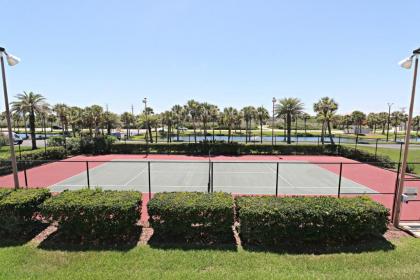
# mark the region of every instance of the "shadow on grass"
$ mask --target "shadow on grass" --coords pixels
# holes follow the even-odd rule
[[[157,235],[152,235],[148,242],[149,246],[156,249],[175,249],[187,251],[192,250],[205,250],[228,251],[237,251],[237,248],[233,234],[232,236],[223,240],[217,241],[219,240],[213,240],[212,242],[192,241],[187,241],[181,238],[165,238],[165,239],[155,236]]]
[[[37,221],[35,222],[30,224],[24,227],[20,230],[18,234],[11,234],[1,233],[0,236],[0,247],[20,246],[28,242],[34,238],[49,226],[49,224],[40,222],[41,221]]]
[[[338,244],[334,245],[330,244],[319,244],[287,243],[277,246],[267,246],[259,245],[241,244],[244,250],[256,252],[269,252],[281,254],[313,254],[318,255],[325,254],[348,253],[362,253],[367,252],[386,251],[395,250],[395,245],[394,245],[383,237],[377,237],[377,238],[366,240],[362,240],[351,243],[345,244]]]
[[[130,231],[127,235],[115,238],[111,240],[91,240],[78,238],[74,238],[74,236],[70,236],[66,235],[58,230],[47,237],[44,241],[40,243],[38,247],[45,250],[75,251],[128,251],[137,246],[142,231],[142,227],[137,225],[132,227]]]

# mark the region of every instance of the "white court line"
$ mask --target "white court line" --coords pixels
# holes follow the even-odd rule
[[[246,186],[240,185],[242,186],[215,186],[213,187],[222,188],[242,188],[247,189],[252,188],[256,189],[265,188],[273,188],[273,186],[272,185],[268,186]],[[281,189],[280,188],[287,189],[335,189],[337,188],[333,187],[293,187],[282,185],[284,186],[279,186],[279,191]],[[154,187],[167,188],[207,188],[207,186],[179,186],[175,185],[165,186],[159,185],[161,186],[156,186]],[[88,187],[85,185],[81,185],[74,184],[70,185],[57,185],[54,187]],[[127,185],[108,185],[100,184],[102,185],[98,185],[98,187],[123,187]],[[131,185],[131,186],[141,187],[145,187],[148,185]],[[350,189],[357,190],[361,188],[359,188],[352,188]],[[92,187],[90,188],[94,187],[96,186],[90,186]]]
[[[87,186],[87,181],[86,168],[80,172],[76,174],[66,178],[56,183],[49,186],[48,188],[50,188],[56,186],[60,186],[59,184],[69,180],[78,176],[82,176],[82,174],[84,174],[83,176],[86,176],[86,184],[83,186]],[[107,163],[103,163],[91,168],[89,166],[89,173],[90,173],[94,170],[96,170],[105,166],[106,164]]]
[[[147,167],[145,168],[132,178],[123,185],[123,186],[127,186],[141,175],[142,175],[144,171],[148,169]]]
[[[280,170],[278,173],[278,175],[279,177],[290,186],[293,187],[294,187],[293,184],[292,184],[284,177],[280,174]],[[270,165],[266,166],[271,169],[274,173],[275,175],[277,172],[277,170],[275,169]]]

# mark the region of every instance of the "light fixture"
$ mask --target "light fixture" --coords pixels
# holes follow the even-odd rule
[[[414,55],[411,56],[406,58],[399,62],[399,65],[404,68],[407,69],[411,69],[412,64]]]
[[[6,58],[9,66],[14,66],[20,62],[20,58],[17,57],[10,54],[6,53]]]

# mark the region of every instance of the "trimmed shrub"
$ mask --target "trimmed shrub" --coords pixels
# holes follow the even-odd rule
[[[20,189],[18,190],[2,190],[0,193],[0,235],[12,237],[17,234],[24,234],[26,229],[35,221],[34,217],[39,210],[39,205],[50,196],[49,189]]]
[[[132,191],[103,191],[99,189],[92,190],[85,189],[76,191],[64,191],[60,195],[50,198],[41,205],[41,213],[47,218],[58,223],[59,232],[68,240],[80,242],[81,241],[98,241],[123,240],[128,237],[136,223],[140,218],[141,205],[142,197],[140,192]]]
[[[216,192],[211,194],[196,192],[170,192],[168,193],[158,193],[148,203],[149,222],[154,231],[154,238],[165,241],[197,242],[207,244],[228,242],[232,242],[233,238],[232,228],[234,219],[234,208],[233,199],[230,194],[220,192]]]
[[[314,145],[278,145],[274,146],[266,144],[245,144],[233,142],[234,143],[213,143],[209,142],[195,143],[155,143],[147,145],[143,143],[129,143],[120,142],[112,144],[110,153],[123,154],[158,153],[191,154],[201,154],[208,155],[210,153],[214,155],[220,154],[229,155],[256,154],[278,154],[282,155],[297,154],[309,154],[313,155],[332,154],[337,154],[337,146],[329,145],[322,146]]]
[[[83,154],[102,154],[109,153],[111,150],[111,145],[116,141],[116,137],[108,135],[100,135],[95,137],[89,136],[84,136],[80,138],[79,152]]]
[[[292,243],[345,243],[351,241],[369,238],[382,235],[387,229],[389,210],[382,205],[366,197],[346,198],[319,197],[237,197],[236,202],[238,219],[240,224],[239,231],[241,239],[244,244],[277,246]]]
[[[62,136],[53,136],[47,139],[49,140],[47,142],[49,147],[50,146],[57,146],[61,147],[65,145],[64,144],[65,138]]]

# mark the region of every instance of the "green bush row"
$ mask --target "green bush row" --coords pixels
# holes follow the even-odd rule
[[[137,222],[140,218],[140,208],[142,197],[140,192],[130,191],[103,191],[99,189],[92,190],[85,189],[76,191],[64,191],[60,195],[50,198],[41,205],[41,211],[42,215],[51,221],[57,222],[59,231],[62,236],[68,240],[77,241],[97,241],[117,239],[123,239],[128,236]]]
[[[231,195],[224,193],[215,193],[211,194],[199,193],[176,193],[159,193],[148,203],[149,221],[157,238],[165,240],[175,240],[182,239],[188,242],[197,241],[208,243],[229,240],[232,236],[233,217],[236,212],[240,236],[245,244],[266,245],[279,245],[284,242],[311,243],[319,242],[328,243],[341,243],[380,235],[386,232],[389,212],[384,206],[366,197],[349,198],[317,197],[289,197],[285,198],[273,197],[236,197],[236,207],[235,212]]]
[[[238,222],[238,230],[243,243],[247,244],[276,246],[288,243],[343,243],[381,235],[387,230],[389,211],[382,205],[366,197],[348,198],[318,197],[238,197],[234,200],[230,194],[218,192],[212,194],[193,192],[174,192],[170,193],[158,193],[148,202],[149,223],[154,230],[154,237],[158,240],[169,241],[198,242],[207,244],[233,242],[233,223]],[[114,240],[125,240],[140,219],[142,198],[141,193],[133,191],[103,191],[99,189],[92,190],[66,191],[52,198],[47,189],[30,189],[28,190],[0,190],[0,232],[2,236],[13,236],[24,232],[24,228],[35,221],[34,217],[39,213],[45,218],[58,224],[59,233],[68,240],[80,242],[91,241],[96,242]]]
[[[232,227],[234,219],[234,205],[232,195],[225,193],[218,192],[213,194],[194,192],[172,192],[170,193],[159,193],[154,196],[148,204],[149,220],[151,226],[154,230],[154,238],[159,240],[172,241],[201,242],[208,243],[233,241]]]
[[[152,153],[163,153],[186,154],[199,154],[208,155],[209,153],[214,154],[232,155],[253,154],[278,154],[282,155],[299,154],[309,154],[314,155],[331,154],[335,154],[337,150],[337,146],[329,145],[321,146],[323,145],[276,145],[274,146],[266,144],[247,144],[232,142],[234,143],[212,143],[208,142],[198,143],[155,143],[147,145],[143,143],[126,143],[120,142],[112,144],[110,152],[117,154],[136,154],[149,152]]]
[[[35,222],[34,217],[39,210],[39,205],[45,201],[50,195],[49,191],[45,189],[10,190],[6,189],[2,189],[0,192],[0,237],[12,237],[16,235],[23,235],[27,229],[29,229],[31,224]]]
[[[331,243],[342,243],[381,235],[386,231],[387,227],[389,212],[384,206],[366,197],[348,198],[318,197],[237,197],[236,201],[239,226],[239,232],[241,239],[244,244],[277,246],[286,242],[297,243],[314,243],[318,242]]]

